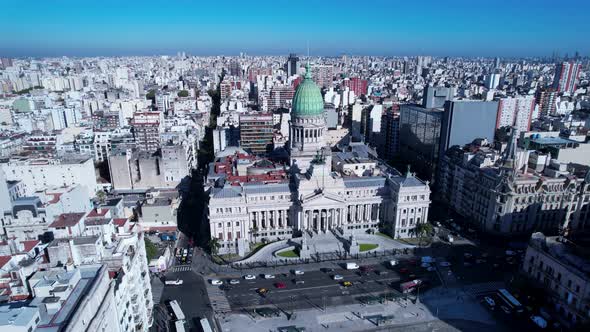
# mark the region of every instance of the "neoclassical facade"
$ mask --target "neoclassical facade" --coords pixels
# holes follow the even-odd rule
[[[357,233],[384,231],[397,238],[413,237],[411,230],[419,223],[426,222],[430,200],[430,185],[416,178],[408,171],[404,176],[396,170],[378,162],[365,153],[367,146],[348,147],[348,151],[332,161],[334,153],[326,143],[326,115],[320,91],[311,78],[308,65],[308,72],[294,95],[291,113],[290,134],[290,163],[281,170],[269,161],[259,162],[253,161],[252,157],[236,153],[229,163],[211,163],[209,177],[211,185],[209,206],[210,234],[221,243],[220,253],[236,253],[242,256],[249,252],[251,243],[285,239],[297,236],[331,232],[344,236]],[[343,172],[361,167],[362,172]]]

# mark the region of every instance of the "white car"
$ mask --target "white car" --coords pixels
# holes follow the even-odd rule
[[[494,307],[495,305],[495,301],[491,298],[487,296],[485,297],[484,298],[485,302],[491,307]]]
[[[451,263],[449,262],[440,262],[439,265],[443,267],[450,267],[451,265]]]
[[[304,271],[299,270],[295,270],[294,273],[296,275],[304,275]]]
[[[236,279],[232,279],[228,282],[232,285],[235,285],[240,283],[240,280]]]
[[[245,275],[243,278],[246,280],[255,280],[256,278],[256,276],[254,275],[247,274],[249,275]]]
[[[165,281],[165,284],[168,285],[181,285],[183,284],[183,280],[179,279],[175,279],[177,280],[169,280]]]
[[[223,283],[223,281],[216,279],[212,279],[211,282],[212,285],[222,285]]]
[[[333,278],[333,280],[343,280],[343,276],[339,275],[334,275]]]
[[[264,277],[266,279],[275,279],[275,276],[271,274],[265,274]]]

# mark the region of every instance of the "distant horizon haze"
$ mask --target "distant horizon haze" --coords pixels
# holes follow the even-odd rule
[[[169,55],[182,51],[195,55],[237,55],[241,52],[256,55],[306,54],[308,42],[311,56],[334,56],[342,54],[382,56],[413,56],[418,55],[478,57],[549,57],[555,52],[572,56],[576,51],[583,56],[590,56],[590,44],[587,40],[590,24],[586,14],[590,12],[590,1],[576,0],[566,3],[547,0],[496,1],[492,4],[463,0],[445,1],[423,0],[418,3],[394,0],[376,0],[365,2],[344,0],[302,1],[278,0],[208,2],[184,0],[104,1],[94,2],[66,0],[38,1],[28,2],[11,2],[3,5],[3,19],[0,23],[0,56],[17,57]]]

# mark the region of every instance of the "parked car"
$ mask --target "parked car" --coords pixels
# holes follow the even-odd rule
[[[232,285],[235,285],[240,283],[240,280],[236,279],[232,279],[228,282]]]
[[[353,283],[349,281],[343,281],[341,284],[342,286],[347,288],[348,287],[354,286],[353,285]]]
[[[284,289],[286,288],[286,284],[282,282],[278,282],[273,285],[278,289]]]
[[[257,276],[253,275],[248,274],[250,275],[245,275],[243,278],[246,280],[253,280],[257,278],[255,277]]]
[[[305,282],[304,280],[298,279],[293,279],[293,283],[297,285],[304,284]]]
[[[376,271],[375,271],[377,275],[381,276],[383,275],[387,275],[388,273],[388,271],[384,270],[378,270]]]
[[[343,276],[337,274],[333,276],[333,280],[343,280]]]
[[[334,272],[334,269],[332,268],[322,268],[319,270],[325,273],[329,273]]]
[[[395,260],[390,260],[389,262],[389,266],[392,267],[396,266],[398,263],[398,261],[394,259]]]
[[[271,274],[265,274],[264,277],[264,279],[275,279],[275,276]]]
[[[305,272],[301,270],[295,270],[294,269],[293,274],[298,275],[304,275]]]
[[[439,263],[440,266],[445,267],[450,267],[451,265],[451,263],[449,262],[445,262],[447,261]]]
[[[503,305],[501,306],[500,307],[500,308],[502,311],[503,312],[507,315],[508,315],[512,314],[511,310],[507,307]]]
[[[491,307],[493,308],[496,305],[494,300],[491,297],[487,296],[485,298],[484,296],[484,301]]]
[[[210,281],[212,285],[222,285],[223,283],[224,282],[218,279],[211,279],[211,281]]]

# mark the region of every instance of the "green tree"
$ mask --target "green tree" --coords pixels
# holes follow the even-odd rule
[[[256,239],[258,235],[258,229],[257,227],[253,227],[251,231],[252,231],[252,235],[254,236],[254,242],[256,242]]]
[[[212,255],[217,255],[218,251],[221,246],[218,239],[214,237],[212,238],[211,238],[208,244],[210,251]]]
[[[415,227],[410,232],[419,238],[419,246],[421,246],[423,241],[426,237],[430,237],[433,231],[433,225],[427,222],[423,222],[425,223],[417,223]]]
[[[146,237],[144,237],[145,246],[146,254],[148,262],[152,259],[157,258],[158,252],[158,250],[156,246]]]
[[[187,97],[189,96],[189,92],[186,90],[180,90],[177,95],[179,96],[177,97]]]
[[[154,99],[155,97],[155,95],[156,91],[152,89],[152,90],[149,91],[146,95],[146,99]]]
[[[107,197],[106,193],[102,190],[101,190],[96,193],[96,196],[100,204],[104,204],[106,201],[106,197]]]

